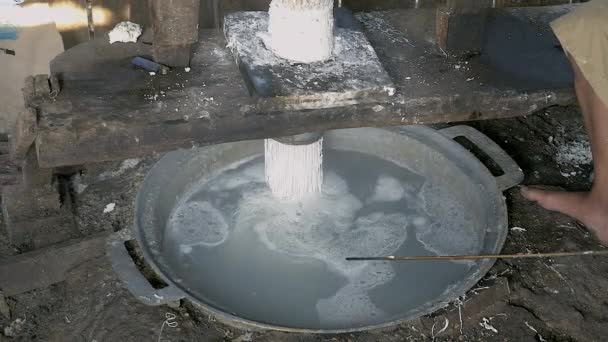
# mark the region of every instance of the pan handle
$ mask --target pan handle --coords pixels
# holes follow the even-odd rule
[[[464,125],[459,125],[446,128],[440,130],[440,133],[451,139],[458,137],[464,137],[474,144],[485,153],[503,170],[504,174],[495,178],[498,188],[503,191],[517,185],[523,181],[524,177],[523,171],[511,157],[498,145],[488,137],[479,131],[472,127]]]
[[[161,289],[155,289],[137,268],[132,258],[126,248],[125,242],[132,239],[130,231],[124,230],[113,234],[108,240],[107,247],[107,254],[114,270],[130,292],[141,302],[147,305],[155,306],[169,304],[180,300],[186,297],[185,293],[177,288],[171,285]]]

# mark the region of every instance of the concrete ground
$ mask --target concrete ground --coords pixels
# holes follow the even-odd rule
[[[141,304],[128,292],[112,270],[106,257],[100,257],[83,263],[72,269],[66,280],[51,286],[0,300],[0,341],[345,341],[603,341],[608,334],[608,257],[576,257],[556,259],[530,259],[499,261],[482,281],[464,297],[431,316],[380,331],[328,336],[246,331],[229,327],[199,312],[189,302],[182,302],[180,307],[151,307]],[[511,154],[526,173],[525,184],[545,184],[575,190],[589,189],[591,176],[590,153],[578,108],[552,107],[521,118],[469,123],[488,135]],[[83,236],[102,231],[112,231],[131,228],[133,200],[139,183],[158,156],[122,162],[87,165],[82,173],[71,178],[76,200],[75,209],[79,233]],[[593,236],[576,222],[559,214],[548,212],[522,199],[515,188],[505,193],[509,209],[509,235],[504,249],[504,253],[566,251],[602,249]],[[6,244],[5,230],[0,227],[0,256],[7,256],[19,252]],[[104,208],[110,203],[116,203],[114,211],[104,214]]]

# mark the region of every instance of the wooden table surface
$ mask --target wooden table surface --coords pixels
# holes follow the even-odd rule
[[[397,89],[396,94],[387,101],[313,110],[261,112],[254,97],[250,96],[221,30],[202,30],[192,58],[192,67],[188,72],[180,67],[165,75],[151,75],[130,65],[131,57],[152,55],[150,45],[116,43],[111,45],[101,38],[76,46],[56,58],[51,65],[51,71],[61,79],[61,91],[58,96],[38,104],[39,119],[36,145],[40,167],[54,167],[137,157],[151,153],[216,143],[273,137],[339,128],[404,125],[500,118],[524,115],[552,105],[567,105],[575,102],[574,91],[568,86],[533,84],[497,71],[479,55],[452,57],[437,50],[432,43],[434,16],[429,10],[400,10],[362,14],[357,17],[363,22],[368,37]],[[538,26],[539,32],[547,34],[548,20],[560,14],[539,14],[533,9],[527,12],[519,10],[504,10],[501,14],[522,18]]]

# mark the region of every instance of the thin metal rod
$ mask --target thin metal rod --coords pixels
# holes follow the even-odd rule
[[[511,259],[534,258],[549,258],[558,257],[581,256],[589,256],[608,255],[608,250],[603,250],[599,251],[590,251],[568,252],[541,253],[529,254],[513,254],[491,255],[461,255],[439,256],[396,256],[374,257],[351,257],[345,259],[348,261],[420,261],[443,260],[468,260],[491,259]]]

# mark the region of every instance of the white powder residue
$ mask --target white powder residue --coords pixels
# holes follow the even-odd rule
[[[106,205],[103,210],[103,213],[109,213],[115,210],[116,204],[114,203],[110,203]]]
[[[591,164],[592,160],[592,155],[589,141],[586,138],[582,137],[580,139],[575,141],[569,142],[559,146],[557,152],[556,157],[556,161],[561,165],[568,165],[572,166],[587,165]]]
[[[267,45],[280,57],[297,62],[308,63],[326,60],[331,57],[334,41],[333,0],[310,0],[306,2],[290,0],[273,0],[269,7],[268,38]]]
[[[322,149],[323,137],[317,141],[311,144],[303,145],[294,145],[284,144],[272,139],[266,139],[264,143],[265,147],[265,174],[266,180],[273,194],[277,197],[284,200],[299,200],[307,197],[311,195],[320,193],[323,180],[323,173],[322,166],[323,158]]]
[[[102,181],[105,180],[119,176],[123,174],[128,170],[133,168],[139,164],[140,160],[140,159],[133,158],[131,159],[127,159],[122,162],[118,170],[112,171],[108,171],[101,173],[98,177],[98,179]]]
[[[389,40],[393,43],[405,43],[413,47],[414,46],[408,38],[404,34],[403,30],[400,30],[394,27],[390,21],[383,12],[372,12],[370,13],[360,13],[356,15],[356,18],[368,29],[373,32],[377,32],[381,33],[383,37]]]
[[[80,194],[84,192],[88,186],[88,185],[84,183],[81,175],[80,174],[76,174],[72,179],[72,185],[74,189],[74,191],[78,194]]]
[[[119,23],[108,33],[110,43],[121,42],[127,43],[131,42],[135,43],[140,35],[142,34],[142,29],[140,25],[127,21]]]
[[[381,202],[392,202],[401,200],[405,196],[405,191],[400,181],[392,177],[383,175],[379,177],[375,187],[374,193],[370,201]]]
[[[360,48],[369,44],[364,33],[357,31],[340,28],[334,28],[332,58],[321,63],[314,63],[296,66],[293,76],[296,84],[307,85],[323,82],[329,82],[336,77],[343,79],[344,84],[349,86],[355,91],[361,88],[369,87],[371,83],[351,77],[358,74],[358,70],[367,70],[365,74],[372,73],[379,75],[385,74],[384,68],[378,59],[375,50]],[[289,64],[287,60],[283,59],[267,47],[271,44],[268,32],[268,14],[264,12],[240,13],[238,17],[227,16],[226,20],[231,24],[225,27],[228,32],[228,46],[240,56],[247,58],[247,64],[254,66],[279,66]],[[384,90],[390,95],[394,93],[394,87],[385,86]]]

